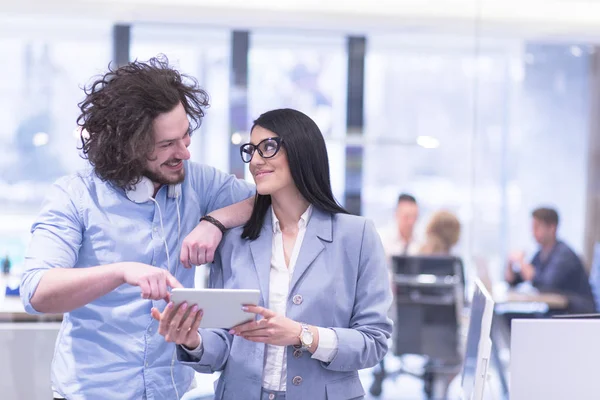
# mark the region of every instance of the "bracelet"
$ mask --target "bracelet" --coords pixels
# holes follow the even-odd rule
[[[224,235],[226,231],[227,230],[223,224],[216,219],[212,217],[209,215],[205,215],[200,219],[200,223],[202,221],[206,221],[212,224],[218,228],[222,233]]]

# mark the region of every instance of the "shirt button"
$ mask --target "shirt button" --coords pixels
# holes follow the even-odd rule
[[[302,350],[296,350],[293,352],[293,356],[296,358],[300,358],[302,356],[303,352]]]
[[[155,233],[158,231],[157,227],[154,227],[153,230]]]
[[[274,400],[275,398],[275,394],[271,393],[270,392],[269,397],[268,395],[269,400]]]
[[[295,376],[292,381],[292,382],[295,386],[299,386],[302,382],[303,378],[300,376]]]
[[[146,362],[145,365],[147,367],[149,367],[149,362]]]
[[[292,300],[295,305],[299,305],[302,304],[303,300],[303,297],[300,295],[295,295]]]

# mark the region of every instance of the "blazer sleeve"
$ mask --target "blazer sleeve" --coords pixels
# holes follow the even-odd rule
[[[199,349],[191,352],[185,351],[181,346],[177,345],[177,357],[180,363],[191,367],[198,372],[203,373],[211,374],[217,371],[221,371],[225,368],[229,355],[233,338],[226,330],[218,329],[200,329],[199,331],[201,338],[201,345]]]
[[[388,350],[387,340],[392,335],[392,322],[387,315],[392,302],[392,295],[390,286],[389,273],[383,246],[372,221],[366,219],[363,228],[361,245],[359,255],[356,291],[353,310],[349,328],[331,328],[336,332],[338,339],[338,350],[337,354],[330,363],[322,363],[324,368],[336,371],[347,371],[363,369],[375,366],[386,354]]]

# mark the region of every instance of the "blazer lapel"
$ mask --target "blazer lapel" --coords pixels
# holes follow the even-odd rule
[[[269,208],[266,215],[260,235],[256,240],[250,241],[250,248],[256,272],[258,276],[261,293],[264,307],[268,307],[269,303],[269,287],[272,251],[272,243],[273,237],[271,212]]]
[[[322,241],[332,242],[332,218],[331,214],[322,211],[313,206],[312,214],[309,220],[305,234],[296,263],[290,286],[289,296],[291,297],[294,292],[296,286],[312,265],[315,260],[325,247]]]

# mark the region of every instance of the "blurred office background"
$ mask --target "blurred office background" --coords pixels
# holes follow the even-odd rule
[[[211,95],[211,105],[204,123],[192,142],[192,159],[248,178],[236,148],[246,139],[253,119],[266,110],[282,107],[298,108],[316,120],[327,140],[335,196],[351,211],[373,219],[382,230],[392,219],[399,192],[415,194],[421,206],[420,232],[431,213],[443,207],[456,213],[463,225],[461,240],[455,251],[472,271],[476,262],[485,266],[493,280],[500,280],[508,251],[525,248],[531,256],[536,248],[530,229],[530,211],[541,204],[556,207],[562,219],[558,234],[590,265],[593,243],[600,239],[600,130],[599,119],[600,2],[552,0],[389,0],[381,1],[186,0],[54,1],[31,0],[0,5],[0,257],[9,256],[16,271],[22,262],[31,223],[51,182],[85,165],[77,149],[80,140],[75,133],[78,102],[84,98],[81,88],[110,65],[165,54],[180,70],[198,79]]]

